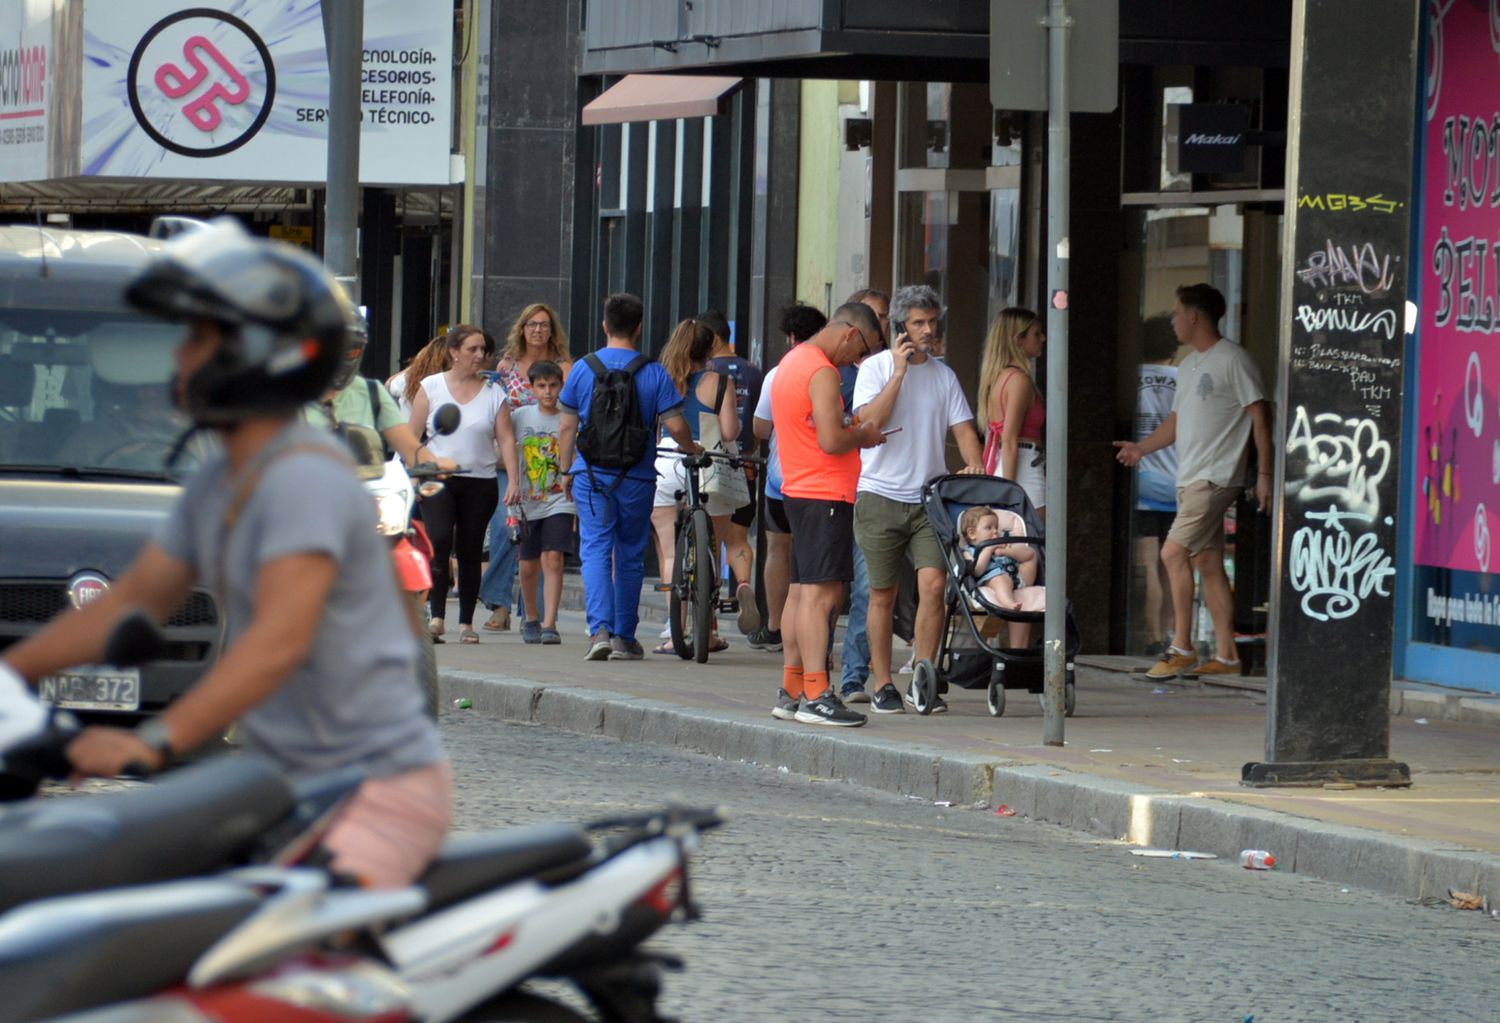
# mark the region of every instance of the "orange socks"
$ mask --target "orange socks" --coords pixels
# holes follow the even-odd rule
[[[804,677],[803,670],[799,667],[783,666],[783,689],[789,697],[796,699],[801,697],[804,692]]]
[[[820,697],[829,689],[828,676],[827,671],[809,672],[803,675],[803,688],[805,697],[811,701]]]

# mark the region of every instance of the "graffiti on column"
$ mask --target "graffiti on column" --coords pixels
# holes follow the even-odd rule
[[[1397,457],[1380,424],[1398,397],[1401,362],[1397,339],[1403,334],[1395,301],[1404,286],[1402,254],[1384,251],[1378,242],[1361,238],[1330,237],[1300,259],[1295,272],[1292,365],[1300,392],[1324,396],[1326,409],[1299,402],[1292,412],[1286,441],[1285,508],[1291,539],[1286,573],[1303,615],[1317,622],[1351,618],[1371,601],[1391,598],[1396,570],[1386,542],[1395,519],[1387,511]]]

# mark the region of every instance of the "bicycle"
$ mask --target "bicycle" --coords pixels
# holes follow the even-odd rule
[[[700,488],[699,471],[710,466],[713,459],[721,459],[737,470],[749,465],[765,466],[764,458],[710,450],[694,455],[674,450],[660,452],[680,458],[686,471],[686,503],[678,509],[675,526],[675,554],[671,581],[668,585],[670,639],[679,658],[707,662],[715,617],[722,608],[718,598],[720,581],[716,555],[717,543],[705,500]],[[691,636],[685,635],[690,621]]]

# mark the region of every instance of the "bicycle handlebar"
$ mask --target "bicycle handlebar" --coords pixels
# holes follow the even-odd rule
[[[756,456],[729,453],[713,450],[705,450],[695,454],[686,452],[673,448],[663,448],[657,447],[656,451],[658,455],[681,458],[692,468],[706,468],[712,459],[719,459],[727,462],[736,467],[747,465],[754,465],[764,468],[767,460]]]

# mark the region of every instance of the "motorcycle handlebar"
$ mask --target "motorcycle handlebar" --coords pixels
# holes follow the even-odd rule
[[[457,466],[453,469],[447,470],[439,468],[437,464],[432,462],[424,462],[408,467],[406,471],[409,478],[414,480],[440,478],[461,473],[465,471],[463,466]]]

